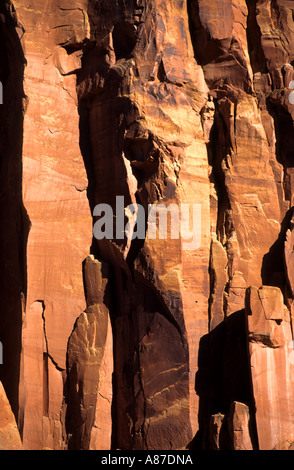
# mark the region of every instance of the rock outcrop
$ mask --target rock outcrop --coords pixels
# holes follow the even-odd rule
[[[239,450],[290,449],[294,444],[293,368],[294,258],[294,156],[292,85],[294,78],[294,6],[286,0],[47,0],[3,0],[0,6],[0,80],[3,85],[3,102],[0,106],[0,257],[1,341],[4,353],[0,376],[18,426],[23,449],[146,449],[153,450],[192,449]],[[147,208],[162,206],[170,208],[166,236],[153,235]],[[187,206],[190,212],[178,235],[174,237],[175,210]],[[103,226],[103,209],[111,214]],[[96,234],[110,227],[106,238]],[[135,223],[143,209],[141,225]],[[12,447],[9,436],[4,446]]]
[[[0,450],[22,450],[22,444],[19,432],[15,418],[8,400],[4,389],[2,384],[0,381]]]

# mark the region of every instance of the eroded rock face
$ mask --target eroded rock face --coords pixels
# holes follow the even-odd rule
[[[8,400],[3,386],[0,381],[0,450],[22,450],[22,444],[19,432],[15,418]]]
[[[253,450],[252,440],[250,434],[250,427],[249,423],[250,417],[249,407],[243,403],[233,402],[230,407],[229,414],[226,416],[220,413],[212,416],[211,415],[209,433],[209,446],[210,450]]]
[[[79,449],[88,450],[92,440],[92,446],[98,450],[102,443],[107,447],[111,446],[109,431],[111,427],[111,414],[112,386],[106,388],[107,382],[107,374],[111,376],[113,371],[111,367],[111,357],[106,349],[107,338],[111,336],[109,317],[109,311],[105,304],[108,304],[107,293],[108,267],[89,256],[85,261],[84,271],[87,308],[78,318],[69,340],[67,351],[67,361],[68,373],[65,396],[66,400],[66,422],[68,434],[70,434],[69,449]],[[103,408],[104,414],[100,421],[95,414],[99,407]],[[92,429],[96,419],[98,419],[97,428],[101,432],[96,431],[92,437]],[[107,369],[102,376],[103,361],[107,362]],[[101,402],[97,404],[98,397],[104,398],[105,403]],[[105,392],[101,395],[103,384]]]
[[[294,397],[292,383],[294,371],[292,332],[289,313],[283,304],[282,294],[278,288],[264,286],[260,289],[250,288],[248,292],[248,308],[249,349],[251,365],[253,389],[256,405],[256,420],[260,450],[268,450],[280,448],[288,441],[293,442],[293,425],[292,410]]]
[[[0,282],[1,309],[0,338],[5,354],[0,376],[18,424],[24,449],[182,449],[186,448],[241,449],[292,448],[294,413],[292,391],[292,325],[294,304],[293,243],[294,159],[293,108],[289,86],[293,76],[294,27],[292,2],[263,0],[124,0],[58,0],[6,1],[0,5],[0,79],[4,87],[4,104],[0,106],[1,205]],[[137,231],[133,218],[141,205],[146,212],[149,204],[200,206],[195,224],[200,243],[190,243],[182,236],[173,239],[170,225],[166,239],[151,238],[151,225],[145,225],[142,238],[127,239],[123,229],[128,222],[131,235]],[[100,220],[93,208],[106,203],[113,211],[113,232],[108,240],[93,238],[93,227]],[[119,210],[125,215],[123,227],[117,224]]]

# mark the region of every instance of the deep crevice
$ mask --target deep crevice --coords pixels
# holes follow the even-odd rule
[[[253,393],[248,346],[248,335],[245,309],[234,313],[207,335],[200,340],[199,359],[195,385],[196,391],[199,397],[199,430],[190,446],[191,450],[210,450],[209,435],[208,436],[210,416],[220,413],[225,415],[229,414],[231,404],[235,401],[242,403],[248,406],[250,414],[249,428],[253,449],[258,451],[258,441],[255,417],[256,410]],[[221,450],[233,450],[227,437]]]
[[[17,421],[18,421],[19,400],[18,395],[20,375],[20,364],[22,325],[22,312],[25,304],[24,299],[26,292],[26,241],[30,224],[22,201],[22,156],[23,134],[23,119],[25,95],[23,87],[24,69],[26,63],[22,47],[16,29],[19,25],[13,5],[9,0],[0,4],[0,41],[2,45],[0,53],[0,79],[3,84],[3,102],[0,106],[0,211],[1,217],[0,242],[0,263],[2,268],[0,275],[1,318],[0,325],[0,340],[3,345],[4,363],[0,367],[0,378]]]
[[[261,33],[260,28],[257,21],[257,0],[246,0],[248,10],[247,25],[247,40],[249,56],[250,56],[251,66],[254,73],[260,72],[265,74],[268,73],[267,62],[263,49],[261,41]]]

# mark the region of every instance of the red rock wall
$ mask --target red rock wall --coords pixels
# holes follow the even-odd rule
[[[293,107],[290,96],[294,59],[294,9],[291,1],[271,0],[131,0],[121,1],[69,0],[31,1],[3,1],[0,8],[0,79],[4,86],[4,103],[0,107],[1,203],[0,284],[1,310],[0,335],[4,353],[0,377],[13,410],[25,449],[254,449],[291,448],[294,442],[292,318],[294,291],[293,262]],[[148,239],[130,241],[114,233],[111,241],[93,238],[93,208],[98,204],[108,204],[115,210],[117,196],[124,196],[124,207],[157,203],[201,205],[201,245],[187,249],[184,239]]]

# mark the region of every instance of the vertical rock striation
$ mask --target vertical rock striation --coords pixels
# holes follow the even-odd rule
[[[0,80],[3,85],[3,102],[0,106],[1,207],[0,280],[1,313],[0,334],[4,357],[0,377],[19,428],[23,449],[213,449],[217,450],[290,449],[294,441],[294,413],[292,392],[294,283],[293,264],[293,226],[294,182],[292,81],[294,77],[294,7],[286,0],[123,0],[48,0],[6,0],[0,5]],[[166,237],[153,236],[147,208],[161,205],[174,210],[184,205],[194,208],[194,244],[183,229],[177,238],[169,222]],[[99,207],[111,212],[109,237],[96,237],[103,226]],[[143,207],[144,215],[142,225],[134,223]]]

